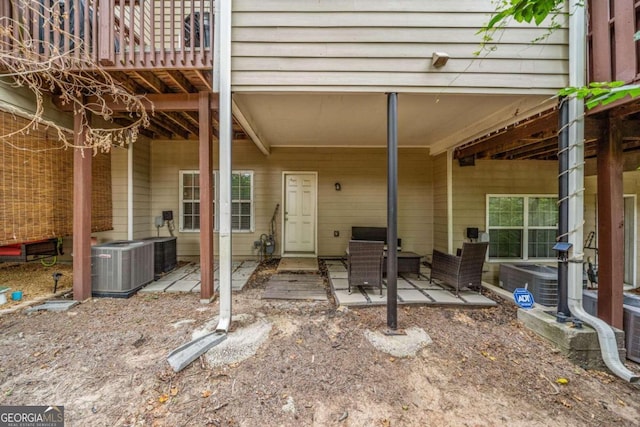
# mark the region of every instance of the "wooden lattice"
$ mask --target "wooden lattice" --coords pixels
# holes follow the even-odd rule
[[[28,134],[18,133],[8,140],[0,142],[0,157],[2,164],[0,171],[0,245],[26,242],[48,238],[68,236],[72,234],[73,224],[73,149],[64,149],[64,145],[58,140],[57,132],[41,125],[36,129],[31,129]],[[97,154],[92,161],[93,186],[92,197],[92,231],[103,231],[112,229],[112,203],[110,154]],[[0,131],[7,134],[23,127],[27,121],[20,117],[0,111]]]

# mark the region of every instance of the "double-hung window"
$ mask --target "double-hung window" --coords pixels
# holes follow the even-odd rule
[[[506,260],[512,259],[523,260],[546,260],[555,258],[555,253],[552,249],[556,241],[558,217],[557,197],[549,195],[487,195],[487,227],[489,234],[489,259]]]
[[[231,194],[232,200],[231,211],[233,231],[253,231],[254,224],[253,211],[253,171],[233,171],[232,176]],[[200,228],[200,193],[199,170],[182,170],[179,175],[180,197],[180,216],[179,231],[184,232],[198,232]],[[219,203],[218,172],[214,171],[213,188],[214,199],[213,204],[214,226],[217,232],[219,224]]]

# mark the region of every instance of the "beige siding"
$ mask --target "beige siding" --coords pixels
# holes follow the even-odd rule
[[[250,170],[254,172],[254,199],[255,231],[250,233],[233,233],[233,251],[235,257],[245,258],[257,255],[253,249],[253,242],[259,239],[261,234],[269,232],[269,225],[276,204],[282,204],[282,177],[284,171],[313,171],[318,173],[318,250],[320,256],[342,256],[349,240],[351,225],[386,226],[386,150],[382,149],[294,148],[273,148],[271,155],[265,158],[251,143],[235,143],[233,170]],[[398,234],[403,240],[403,248],[426,255],[431,252],[433,239],[432,226],[433,220],[432,165],[430,157],[425,149],[401,149],[399,155],[399,207]],[[171,208],[177,219],[179,197],[178,190],[179,170],[198,169],[197,142],[153,142],[152,147],[152,213]],[[178,253],[180,257],[196,257],[199,252],[199,233],[178,233]],[[277,250],[279,254],[281,244],[282,214],[280,209],[277,221]],[[333,185],[339,181],[343,189],[338,192]],[[340,237],[334,237],[334,231],[339,231]]]
[[[127,189],[128,173],[127,166],[128,150],[121,148],[114,148],[111,153],[112,182],[113,224],[113,230],[97,233],[93,233],[93,236],[97,237],[99,243],[114,240],[127,240],[127,206],[128,194]]]
[[[151,192],[150,179],[150,143],[144,139],[140,139],[127,149],[114,148],[111,155],[113,207],[113,230],[94,234],[100,242],[115,240],[126,240],[128,236],[128,162],[129,150],[133,149],[133,239],[139,239],[156,235],[156,230],[154,226],[154,216],[150,209]],[[160,211],[154,215],[160,215]]]
[[[532,45],[530,41],[547,33],[548,28],[517,24],[497,35],[498,49],[487,55],[476,56],[481,38],[476,32],[487,21],[494,8],[490,0],[447,1],[383,0],[359,1],[326,1],[236,0],[233,5],[232,30],[232,83],[234,91],[276,90],[351,91],[373,91],[438,92],[444,89],[451,92],[551,94],[567,84],[567,50],[568,36],[566,28],[556,30],[547,38]],[[444,68],[436,69],[431,64],[431,54],[436,51],[448,53],[452,58]]]
[[[151,164],[150,163],[150,143],[145,140],[141,140],[133,144],[133,211],[134,215],[133,220],[133,238],[138,239],[156,235],[153,228],[154,220],[154,216],[151,212],[150,207],[151,194],[150,175]],[[161,213],[153,213],[156,215],[161,215]],[[149,223],[153,225],[149,229]]]
[[[459,248],[466,237],[466,227],[477,227],[481,230],[486,230],[486,194],[557,194],[558,188],[557,178],[558,170],[557,161],[528,161],[478,160],[475,166],[460,167],[457,162],[453,162],[453,238],[454,248]],[[490,271],[484,276],[484,280],[497,284],[497,275],[499,271],[499,263],[490,263],[485,263],[485,269]]]

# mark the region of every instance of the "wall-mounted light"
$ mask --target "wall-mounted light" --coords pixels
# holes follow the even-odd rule
[[[433,52],[432,57],[432,65],[437,68],[439,68],[445,65],[448,61],[450,57],[448,53],[442,52]]]
[[[336,191],[341,191],[341,184],[338,182],[337,181],[334,185]]]

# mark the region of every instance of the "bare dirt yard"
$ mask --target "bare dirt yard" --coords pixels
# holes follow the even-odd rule
[[[386,327],[386,307],[341,309],[330,302],[260,300],[266,279],[274,272],[274,263],[261,265],[243,291],[233,294],[233,314],[246,319],[259,319],[272,325],[269,336],[253,357],[231,365],[213,367],[203,356],[177,374],[169,366],[165,358],[171,350],[191,340],[192,332],[217,316],[218,303],[202,305],[197,294],[136,295],[128,299],[93,299],[64,312],[11,313],[0,316],[0,405],[65,405],[66,426],[503,426],[637,426],[640,422],[640,389],[602,371],[587,371],[571,363],[518,322],[513,304],[502,301],[498,307],[487,309],[458,309],[416,306],[399,306],[399,327],[422,327],[434,341],[411,358],[397,358],[375,349],[364,335],[367,330],[380,331]],[[639,371],[639,365],[627,363],[631,370]],[[230,335],[240,325],[234,321]]]

